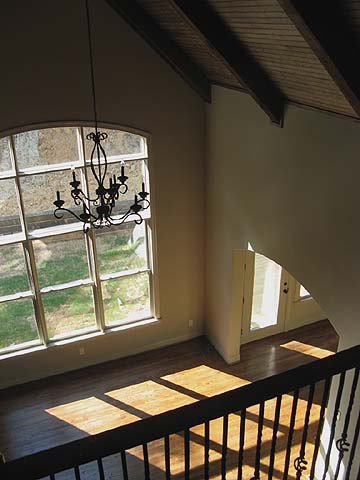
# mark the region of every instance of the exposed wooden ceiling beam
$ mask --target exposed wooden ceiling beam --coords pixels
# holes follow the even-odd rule
[[[325,68],[358,116],[360,116],[360,74],[358,66],[360,55],[360,50],[356,42],[351,36],[349,29],[343,19],[336,3],[332,0],[278,0],[278,2]]]
[[[266,113],[274,124],[281,126],[283,122],[284,102],[283,96],[279,90],[263,70],[247,52],[245,48],[206,1],[202,0],[168,0],[184,17],[211,48],[215,54],[225,63],[239,81],[245,86],[249,93]]]
[[[178,74],[207,102],[211,102],[211,83],[201,70],[172,40],[153,20],[148,13],[133,0],[106,0],[109,5],[128,23],[132,26],[133,29],[143,37]]]

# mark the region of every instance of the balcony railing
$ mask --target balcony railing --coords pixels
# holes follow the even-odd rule
[[[56,479],[124,479],[207,479],[211,478],[236,479],[250,478],[254,480],[278,478],[341,479],[360,478],[359,465],[355,463],[356,453],[359,448],[360,423],[358,382],[360,362],[360,345],[320,360],[197,402],[63,445],[0,464],[0,478],[4,480],[26,480],[45,478]],[[137,453],[137,470],[133,470],[129,450],[135,448]],[[150,457],[156,451],[157,462],[161,461],[163,468],[154,469]],[[249,433],[248,425],[255,423],[257,428],[252,427],[252,438],[246,438]],[[251,452],[245,447],[247,439],[252,446]],[[285,429],[283,423],[284,416],[287,420]],[[212,433],[216,433],[217,439],[213,439]]]

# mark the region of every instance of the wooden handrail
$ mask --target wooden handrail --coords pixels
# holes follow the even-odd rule
[[[0,464],[0,478],[4,480],[18,478],[26,472],[26,479],[36,479],[105,457],[164,437],[223,416],[232,413],[239,411],[273,398],[324,380],[340,373],[360,366],[360,345],[330,356],[264,379],[206,399],[107,431],[14,460]]]

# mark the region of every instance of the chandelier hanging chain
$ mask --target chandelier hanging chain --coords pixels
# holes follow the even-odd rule
[[[93,109],[95,124],[95,130],[97,134],[98,128],[97,105],[96,100],[96,93],[95,78],[94,65],[93,50],[93,46],[91,32],[90,14],[89,5],[89,0],[85,0],[86,4],[86,12],[87,28],[88,40],[89,56],[90,64],[91,82]]]
[[[129,189],[126,183],[129,177],[125,175],[124,165],[123,161],[121,165],[121,173],[118,177],[116,174],[109,178],[109,187],[104,186],[108,165],[105,149],[100,142],[107,139],[107,133],[98,131],[98,123],[93,46],[91,31],[89,0],[85,0],[87,27],[89,54],[91,79],[92,99],[94,116],[95,132],[91,132],[86,135],[86,139],[93,141],[93,145],[90,157],[90,168],[98,187],[95,190],[96,197],[92,198],[84,193],[80,187],[81,183],[76,177],[75,169],[73,169],[70,185],[72,188],[70,193],[75,205],[84,209],[81,214],[64,206],[65,200],[61,199],[59,190],[57,193],[57,198],[54,202],[55,207],[54,216],[60,220],[65,212],[69,213],[78,220],[84,223],[83,229],[85,233],[91,226],[95,228],[102,228],[105,226],[117,225],[125,222],[130,216],[135,217],[134,220],[136,224],[142,223],[143,219],[140,212],[150,207],[148,197],[149,193],[145,189],[145,183],[142,181],[142,190],[134,195],[134,202],[123,215],[112,216],[114,207],[119,198],[120,194],[125,195]]]

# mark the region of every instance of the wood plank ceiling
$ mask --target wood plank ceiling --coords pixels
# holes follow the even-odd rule
[[[137,0],[137,2],[153,17],[157,24],[171,36],[175,41],[192,59],[196,63],[201,67],[211,81],[215,83],[222,83],[229,86],[238,87],[242,85],[232,73],[230,69],[224,64],[201,36],[192,27],[184,15],[183,17],[172,3],[167,0]]]
[[[346,45],[339,45],[334,57],[326,49],[328,45],[326,38],[317,37],[316,22],[308,28],[309,23],[304,26],[310,33],[306,36],[299,25],[289,13],[289,9],[296,8],[296,0],[138,0],[133,0],[166,35],[186,54],[190,61],[199,68],[212,84],[248,91],[275,123],[282,124],[277,118],[272,118],[271,109],[274,99],[282,99],[284,103],[292,103],[356,119],[360,116],[360,96],[356,86],[357,77],[350,71],[343,70],[339,53],[345,55],[347,64],[353,59],[358,61],[360,50],[360,0],[333,0],[341,9],[340,24],[335,26],[334,38],[342,38],[345,26],[347,37],[351,40],[350,51],[341,51]],[[238,70],[218,48],[217,41],[228,31],[230,45],[233,49],[237,45],[244,50],[251,63],[256,64],[256,73],[262,82],[268,82],[274,91],[267,89],[273,97],[267,104],[262,101],[262,88],[258,89],[258,81],[250,88],[244,67],[244,78]],[[207,8],[211,14],[208,20],[213,20],[214,13],[221,28],[211,36],[201,23]],[[328,0],[316,0],[318,10],[313,12],[316,16],[319,12],[319,5],[322,5],[321,23],[330,20],[327,4]],[[310,10],[315,0],[300,0],[300,25],[303,20],[301,9],[307,3]],[[315,38],[316,47],[309,40],[309,36]],[[113,0],[111,3],[123,4],[123,0]],[[250,87],[255,79],[251,78]],[[354,72],[358,69],[354,63]],[[200,17],[200,23],[195,20]]]
[[[320,62],[285,13],[276,0],[210,0],[211,4],[230,27],[242,40],[255,59],[260,63],[289,100],[349,115],[356,115]]]

